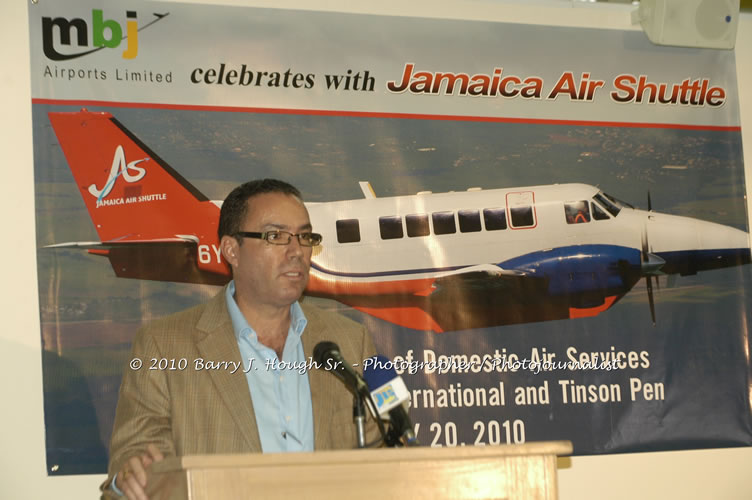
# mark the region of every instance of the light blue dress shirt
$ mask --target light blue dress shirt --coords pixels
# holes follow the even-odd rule
[[[226,301],[243,362],[245,375],[248,383],[263,453],[276,452],[313,451],[314,441],[312,402],[307,370],[308,364],[305,358],[301,337],[307,324],[307,320],[298,302],[291,304],[291,321],[281,361],[274,350],[260,343],[256,332],[249,324],[239,309],[234,297],[235,289],[233,280],[226,289]]]

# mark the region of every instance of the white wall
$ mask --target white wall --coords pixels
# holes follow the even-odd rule
[[[0,263],[4,275],[0,315],[4,320],[4,328],[0,329],[0,379],[2,383],[0,419],[0,498],[41,498],[50,496],[66,499],[95,498],[100,476],[47,477],[45,467],[40,340],[36,277],[32,156],[30,81],[27,0],[4,0],[0,34],[0,88],[2,107],[0,147],[3,195],[0,199],[1,222]],[[612,456],[580,457],[562,460],[560,472],[560,498],[565,499],[690,498],[747,499],[752,497],[752,475],[748,472],[752,457],[752,448],[636,454]],[[347,1],[260,0],[204,1],[203,3],[276,6],[400,14],[428,17],[433,16],[623,29],[629,29],[629,7],[624,5],[575,6],[564,0],[529,0],[526,5],[515,2],[457,0],[453,2],[385,0],[355,4]],[[740,90],[752,89],[752,15],[744,15],[740,24],[736,50]],[[752,151],[752,96],[741,93],[743,140],[746,151]],[[752,173],[748,162],[747,180]]]

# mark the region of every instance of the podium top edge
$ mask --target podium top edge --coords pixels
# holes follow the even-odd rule
[[[258,453],[236,454],[188,455],[177,457],[171,457],[152,465],[152,472],[166,472],[183,469],[198,468],[221,468],[231,466],[275,467],[284,465],[327,464],[362,462],[404,462],[429,460],[484,459],[492,457],[529,456],[563,456],[572,454],[573,448],[571,441],[544,441],[513,445],[485,446],[465,446],[436,448],[426,447],[396,448],[383,448],[363,450],[331,450],[302,453],[276,453],[264,454]]]

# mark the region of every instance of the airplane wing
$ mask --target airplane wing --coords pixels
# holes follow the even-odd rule
[[[484,264],[463,268],[439,274],[433,284],[434,289],[430,294],[431,296],[444,290],[452,290],[452,293],[470,293],[474,291],[487,291],[496,293],[505,290],[511,291],[532,288],[539,289],[546,286],[545,280],[528,270],[506,269],[494,264]]]
[[[199,242],[195,237],[187,236],[182,237],[164,238],[134,239],[122,239],[106,241],[74,242],[69,242],[47,245],[42,248],[59,248],[96,249],[108,249],[134,245],[172,244],[187,245],[195,245]]]
[[[474,274],[483,275],[489,277],[514,276],[523,276],[530,275],[529,271],[518,270],[514,269],[505,269],[497,265],[491,264],[482,264],[461,268],[454,270],[437,274],[437,278],[442,279],[447,277],[460,276],[460,277]]]
[[[552,308],[551,314],[557,316],[567,313],[562,306],[544,300],[547,295],[548,280],[527,270],[505,269],[493,264],[481,264],[439,273],[432,279],[432,283],[422,291],[413,291],[411,295],[338,296],[337,300],[365,313],[407,328],[440,332],[457,329],[455,325],[462,325],[466,328],[477,328],[499,324],[509,324],[525,322],[530,316],[539,316],[541,307]]]
[[[216,285],[221,286],[230,280],[229,276],[211,271],[199,263],[197,239],[190,235],[165,238],[125,238],[100,242],[96,241],[69,242],[49,245],[42,247],[48,249],[82,249],[91,254],[106,257],[109,261],[117,277],[126,278]]]

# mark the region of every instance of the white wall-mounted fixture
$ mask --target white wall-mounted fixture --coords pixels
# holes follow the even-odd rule
[[[725,49],[732,49],[735,44],[740,8],[740,0],[641,0],[638,8],[632,12],[632,23],[641,25],[651,42],[662,45]]]

